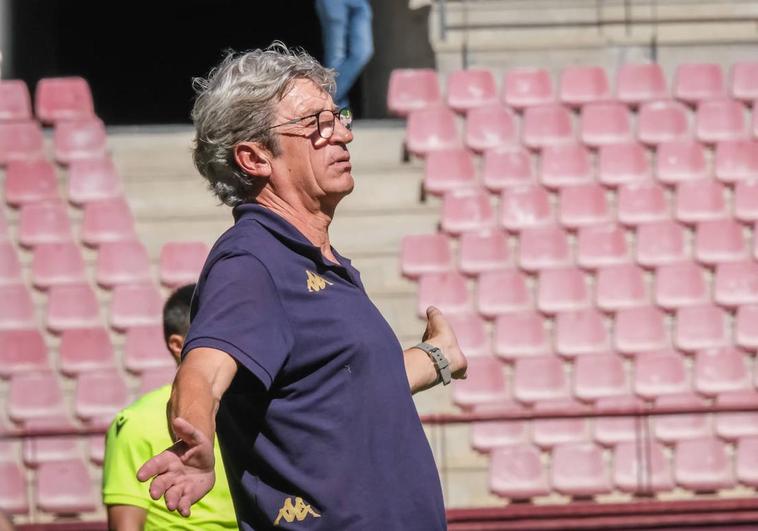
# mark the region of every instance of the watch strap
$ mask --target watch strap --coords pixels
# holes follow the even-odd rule
[[[421,342],[414,347],[417,348],[425,352],[431,359],[444,386],[447,385],[451,382],[452,377],[449,362],[440,348],[425,342]]]

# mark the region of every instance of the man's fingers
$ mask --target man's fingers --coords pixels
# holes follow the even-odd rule
[[[173,511],[177,509],[184,490],[183,486],[175,484],[173,485],[165,492],[164,499],[166,507],[169,511]]]
[[[178,478],[177,473],[168,472],[159,475],[151,482],[149,490],[150,496],[155,500],[160,499],[176,482]]]
[[[192,502],[191,498],[185,493],[179,501],[177,509],[180,514],[184,517],[189,517],[191,512],[191,508]]]
[[[176,457],[174,454],[168,451],[164,451],[145,462],[140,468],[137,473],[137,477],[139,481],[143,482],[159,474],[167,472],[171,463]]]

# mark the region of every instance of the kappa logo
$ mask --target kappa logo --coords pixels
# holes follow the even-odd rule
[[[333,284],[322,277],[306,269],[307,280],[306,284],[309,292],[318,292],[324,289],[329,285]]]
[[[288,497],[279,511],[276,519],[274,522],[274,526],[278,526],[282,518],[288,523],[292,523],[296,520],[299,522],[303,521],[306,517],[311,516],[317,518],[322,517],[309,505],[305,504],[301,497],[295,497],[295,504],[292,503],[292,499]]]

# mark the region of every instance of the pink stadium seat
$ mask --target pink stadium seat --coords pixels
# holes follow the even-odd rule
[[[644,276],[644,271],[635,264],[619,264],[602,267],[596,272],[596,306],[600,309],[607,312],[615,312],[623,309],[649,305],[650,299]]]
[[[532,441],[538,446],[544,449],[548,449],[558,445],[587,441],[590,437],[589,424],[587,419],[578,418],[554,419],[533,419],[532,424]],[[571,399],[555,399],[536,403],[533,408],[534,412],[547,411],[570,411],[582,406],[579,402]]]
[[[547,226],[527,228],[522,231],[520,236],[519,257],[519,266],[528,271],[534,271],[542,269],[566,266],[572,265],[573,262],[567,234],[562,228],[552,225]]]
[[[500,207],[500,224],[506,229],[512,232],[516,232],[528,228],[550,225],[554,223],[555,219],[547,190],[538,184],[525,184],[504,189],[501,194]]]
[[[744,139],[749,137],[748,130],[745,119],[745,108],[741,103],[730,99],[721,99],[700,102],[697,107],[696,118],[696,131],[697,137],[700,141],[711,144],[722,141]]]
[[[490,336],[485,327],[485,323],[481,316],[473,312],[463,314],[451,315],[447,317],[449,323],[456,335],[460,348],[466,353],[467,357],[477,357],[491,354],[490,341]]]
[[[497,90],[495,80],[490,70],[481,68],[474,68],[450,72],[447,78],[447,103],[450,108],[458,112],[465,112],[471,109],[488,105],[498,104]]]
[[[159,324],[150,326],[137,326],[129,328],[126,333],[124,348],[124,366],[128,371],[139,374],[158,368],[175,368],[175,363],[166,346],[162,328]]]
[[[42,463],[37,472],[36,505],[39,510],[47,513],[66,514],[94,511],[96,507],[96,498],[90,477],[84,461],[80,459],[74,459]]]
[[[429,153],[426,160],[423,186],[425,191],[434,195],[442,195],[448,191],[474,188],[478,186],[473,154],[465,148],[452,148]]]
[[[58,190],[58,179],[53,165],[45,159],[8,162],[6,169],[6,177],[4,185],[6,202],[10,205],[16,207],[26,204],[47,200],[57,200],[60,196]]]
[[[89,454],[89,458],[91,462],[99,466],[103,465],[105,453],[105,435],[93,435],[88,438]]]
[[[624,354],[632,354],[650,350],[655,350],[665,348],[669,342],[664,313],[659,308],[652,306],[642,306],[624,309],[618,311],[615,318],[615,329],[614,346],[617,351]]]
[[[720,219],[729,217],[728,205],[725,199],[725,190],[722,184],[712,179],[700,179],[702,180],[681,182],[676,186],[675,215],[676,219],[684,223],[695,223],[710,220]]]
[[[492,492],[500,496],[516,500],[520,500],[549,494],[550,490],[546,471],[541,458],[540,451],[534,446],[527,444],[516,444],[494,449],[491,454],[489,481],[489,487]]]
[[[685,364],[685,355],[675,350],[667,348],[660,350],[641,352],[635,356],[634,365],[634,390],[637,395],[646,399],[654,399],[666,395],[686,394],[690,389],[688,370]]]
[[[70,241],[72,237],[70,223],[67,208],[60,200],[26,204],[21,209],[19,218],[18,237],[21,246],[30,247],[43,243],[58,243]]]
[[[567,66],[561,71],[560,88],[560,101],[565,104],[577,107],[589,103],[609,100],[611,97],[609,84],[605,71],[602,67],[588,66]]]
[[[525,421],[489,421],[485,422],[471,422],[470,437],[471,447],[479,452],[487,453],[500,447],[509,445],[522,444],[529,441],[529,423]],[[473,412],[477,414],[483,414],[491,412],[498,412],[515,407],[513,403],[505,404],[492,404],[473,407]]]
[[[720,489],[733,487],[735,482],[733,466],[725,445],[722,441],[712,437],[702,438],[677,442],[674,460],[674,466],[676,483],[681,487],[696,491],[715,491]]]
[[[530,153],[522,147],[505,146],[486,150],[484,154],[482,177],[482,182],[486,188],[492,192],[499,192],[506,188],[526,184],[534,184],[537,180]]]
[[[520,140],[518,134],[517,122],[513,112],[497,103],[469,110],[466,115],[466,129],[465,140],[466,146],[475,151],[480,152],[501,146],[517,146]]]
[[[50,288],[49,292],[47,312],[47,328],[55,333],[60,333],[65,330],[69,329],[100,326],[101,322],[100,315],[100,305],[94,292],[88,284],[69,284],[65,285],[55,285]]]
[[[507,234],[499,229],[473,232],[466,232],[461,235],[459,241],[459,270],[463,273],[469,275],[476,275],[505,268],[511,265],[513,261]]]
[[[721,141],[716,144],[715,155],[715,174],[718,179],[725,183],[732,183],[747,180],[753,180],[758,179],[758,143],[754,140],[744,140],[735,140]]]
[[[542,316],[535,312],[525,311],[501,314],[497,316],[494,329],[494,350],[495,354],[507,360],[513,360],[523,357],[550,355],[552,351],[546,331]]]
[[[522,142],[531,149],[537,149],[552,145],[574,142],[575,138],[571,114],[567,108],[558,104],[548,104],[525,108],[522,129]]]
[[[678,309],[676,315],[676,323],[675,344],[680,350],[691,351],[701,349],[717,348],[729,345],[730,338],[727,313],[721,308],[708,304],[684,307]]]
[[[754,412],[750,413],[720,413],[716,415],[716,433],[720,438],[732,441],[740,438],[758,436],[758,414]],[[720,393],[716,399],[716,405],[720,407],[750,407],[758,411],[758,392],[752,388],[751,389]]]
[[[665,75],[660,65],[656,63],[642,64],[630,64],[623,64],[618,71],[616,82],[616,96],[618,100],[628,105],[637,105],[645,102],[666,99],[669,95]]]
[[[751,131],[753,137],[758,137],[758,106],[753,105],[753,109],[751,117]]]
[[[740,347],[754,351],[758,349],[758,305],[747,305],[741,306],[737,309],[735,321],[735,343]]]
[[[82,328],[67,330],[63,332],[59,349],[60,369],[63,374],[69,376],[76,376],[82,372],[115,368],[115,359],[113,347],[107,330],[101,326],[93,328]]]
[[[94,116],[94,108],[91,91],[86,79],[79,77],[62,77],[60,78],[43,78],[38,82],[35,93],[35,106],[37,117],[41,122],[47,124],[65,120],[72,120]]]
[[[390,113],[400,116],[406,116],[413,111],[440,104],[441,100],[439,82],[436,71],[429,69],[394,69],[391,74],[389,84],[387,99],[387,106]]]
[[[642,442],[624,442],[616,446],[614,450],[614,465],[613,478],[615,486],[623,492],[638,493],[662,492],[672,490],[674,486],[671,465],[664,452],[663,446],[659,443],[654,441],[649,444]]]
[[[38,123],[29,119],[28,121],[10,122],[0,123],[0,165],[5,165],[12,161],[32,160],[44,157],[43,148],[43,137],[41,129]]]
[[[408,151],[412,154],[422,157],[433,151],[458,148],[461,144],[455,122],[455,114],[449,109],[442,107],[431,107],[427,109],[413,111],[408,116],[406,131],[406,144]]]
[[[665,142],[682,141],[691,137],[690,119],[687,109],[681,103],[672,101],[657,101],[642,104],[639,109],[637,123],[638,139],[645,144],[659,144]]]
[[[614,224],[602,224],[598,225],[581,227],[578,231],[577,238],[577,264],[582,268],[593,269],[606,266],[623,264],[631,261],[624,228]]]
[[[0,306],[0,330],[25,329],[31,329],[36,328],[37,324],[34,307],[29,293],[24,284],[13,284],[11,285],[0,285],[0,300],[4,301]]]
[[[453,402],[458,406],[464,408],[470,408],[480,404],[505,403],[508,399],[505,384],[505,377],[502,363],[494,357],[488,356],[469,358],[468,363],[467,378],[458,382],[463,385],[456,385],[452,392]]]
[[[172,383],[176,372],[176,367],[165,367],[163,368],[157,368],[144,372],[141,376],[138,391],[140,396],[161,387]]]
[[[752,260],[746,260],[738,262],[719,264],[716,270],[714,285],[714,301],[718,304],[729,308],[742,305],[758,303],[758,263]]]
[[[673,88],[674,97],[688,103],[697,103],[701,101],[722,98],[726,95],[726,87],[722,70],[720,64],[702,63],[682,63],[677,66],[674,79]]]
[[[734,187],[734,217],[744,223],[750,223],[758,221],[758,180],[750,180],[746,181],[738,181]]]
[[[559,219],[561,224],[570,229],[612,222],[612,214],[607,202],[605,189],[598,184],[591,184],[582,184],[561,188],[559,194]]]
[[[686,181],[710,178],[704,148],[699,142],[687,140],[683,141],[664,142],[658,145],[657,154],[656,175],[659,180],[666,184],[674,184]]]
[[[552,355],[521,357],[515,360],[514,364],[513,385],[513,395],[516,400],[527,404],[541,401],[570,398],[569,382],[564,371],[563,362],[558,356]]]
[[[455,271],[438,273],[428,273],[421,276],[419,280],[417,314],[421,317],[425,317],[427,307],[433,305],[440,309],[443,313],[450,314],[464,313],[472,310],[472,299],[467,286],[466,278],[460,273]]]
[[[132,240],[137,238],[134,226],[134,218],[124,197],[89,202],[85,204],[81,233],[82,242],[89,246],[96,246],[104,242],[128,240]]]
[[[20,263],[18,257],[15,247],[8,241],[0,240],[0,285],[6,285],[19,284],[23,282]]]
[[[489,193],[480,188],[473,188],[460,190],[452,190],[444,194],[441,215],[441,228],[446,232],[453,235],[458,235],[465,232],[476,231],[494,228],[496,223],[495,214],[490,199]]]
[[[649,268],[678,263],[689,259],[685,228],[681,224],[671,221],[661,221],[641,224],[637,228],[637,261],[641,266]]]
[[[145,282],[151,280],[150,259],[146,249],[140,241],[120,241],[118,242],[106,242],[99,245],[95,271],[97,284],[110,289],[116,285]]]
[[[6,330],[0,331],[0,377],[8,378],[21,373],[35,371],[46,371],[50,369],[48,358],[47,349],[41,334],[37,329],[27,329],[25,330]]]
[[[604,352],[610,349],[610,344],[607,330],[601,313],[594,309],[587,309],[558,313],[555,319],[555,351],[561,355],[569,358],[589,354]]]
[[[731,96],[737,99],[750,103],[758,99],[758,62],[752,61],[753,62],[746,61],[742,62],[737,62],[732,65],[730,72],[730,78],[729,83]]]
[[[701,350],[696,353],[693,374],[693,385],[696,391],[705,395],[716,395],[722,393],[745,390],[751,387],[750,377],[746,363],[746,355],[744,351],[729,347],[730,348],[718,348]]]
[[[27,485],[25,472],[16,461],[0,461],[0,475],[3,479],[0,483],[0,510],[7,514],[27,515],[29,511],[29,505],[27,493]]]
[[[25,422],[35,418],[50,417],[59,417],[65,415],[65,404],[62,391],[57,376],[51,372],[28,372],[13,375],[10,380],[7,403],[8,418],[16,422]]]
[[[94,116],[90,118],[58,122],[55,126],[53,139],[56,161],[63,164],[67,164],[73,160],[102,157],[106,155],[107,151],[105,126],[99,118]]]
[[[581,136],[582,142],[593,147],[624,142],[629,142],[633,140],[633,136],[628,108],[623,104],[614,102],[600,102],[584,105],[581,110]]]
[[[82,205],[91,201],[120,197],[124,191],[121,179],[111,158],[107,155],[99,158],[80,159],[72,160],[69,167],[68,197],[70,202],[75,205]]]
[[[601,145],[598,152],[598,179],[603,185],[613,187],[623,184],[649,181],[652,177],[651,165],[644,147],[636,141]]]
[[[173,288],[196,282],[208,255],[209,249],[206,243],[199,241],[176,241],[164,243],[160,250],[159,267],[161,283]]]
[[[113,290],[110,313],[110,325],[117,330],[125,330],[133,326],[152,325],[160,323],[162,318],[162,312],[163,300],[157,288],[151,282],[146,284],[124,285],[118,285]]]
[[[75,414],[81,419],[88,419],[108,417],[113,418],[117,412],[129,403],[129,394],[126,384],[118,372],[110,370],[103,371],[91,371],[78,374],[75,398]]]
[[[623,442],[634,441],[639,437],[642,426],[634,417],[610,417],[598,417],[594,421],[594,441],[606,447],[611,447]],[[645,405],[644,401],[634,395],[624,394],[623,395],[600,398],[594,402],[595,411],[600,411],[608,409],[634,409],[643,410]]]
[[[79,458],[81,454],[77,437],[68,436],[52,437],[24,437],[22,449],[24,463],[27,467],[36,468],[42,463]],[[43,418],[31,420],[25,423],[24,428],[31,431],[50,429],[64,429],[73,431],[77,428],[67,417],[62,418]]]
[[[584,309],[591,306],[590,294],[582,271],[575,267],[566,267],[564,268],[547,269],[539,272],[537,287],[537,307],[541,312],[551,314],[558,312]]]
[[[624,362],[620,355],[610,352],[595,354],[590,354],[578,357],[574,363],[574,396],[580,400],[593,401],[602,398],[627,395],[629,391]]]
[[[609,492],[611,488],[609,471],[603,458],[602,449],[591,443],[572,443],[558,446],[553,449],[552,462],[552,475],[551,482],[554,489],[563,494],[580,497],[590,496]]]
[[[754,436],[740,438],[737,442],[735,465],[737,478],[742,483],[754,487],[758,484],[758,437]]]
[[[23,80],[17,79],[6,79],[0,82],[0,121],[26,121],[32,119],[32,111],[30,95],[27,85]]]
[[[403,237],[401,244],[401,272],[407,277],[414,279],[424,274],[445,272],[452,270],[452,256],[448,238],[445,234],[436,233],[434,234],[408,235]]]
[[[519,109],[532,106],[548,104],[555,101],[555,94],[552,79],[548,71],[541,68],[512,68],[505,73],[503,82],[502,99],[507,105]]]
[[[82,257],[80,249],[73,241],[59,243],[45,243],[34,246],[32,262],[32,279],[35,286],[41,289],[47,289],[54,285],[69,284],[79,284],[87,282],[84,259]]]
[[[532,295],[529,289],[526,276],[520,270],[509,268],[482,273],[477,284],[477,305],[479,313],[486,318],[493,318],[504,313],[524,311],[531,309],[533,305]]]
[[[656,417],[653,421],[655,435],[657,439],[666,444],[671,444],[681,440],[693,439],[711,436],[711,416],[707,414],[701,414],[679,413],[681,414],[661,415]],[[657,398],[655,404],[659,407],[684,409],[709,405],[708,401],[704,398],[691,392],[685,393],[664,395]]]
[[[542,151],[540,179],[543,185],[553,188],[591,183],[594,179],[592,162],[590,153],[582,144],[567,143],[559,145],[546,146]]]
[[[741,225],[732,219],[721,219],[701,222],[697,224],[695,240],[695,256],[698,261],[707,265],[714,265],[720,263],[741,261],[749,258],[749,252],[743,234],[743,229]]]
[[[620,223],[626,225],[634,225],[659,221],[664,221],[670,219],[670,207],[663,188],[655,182],[642,182],[633,184],[626,184],[619,186],[617,198],[617,218]]]
[[[9,229],[4,214],[0,213],[0,241],[6,241],[10,239]]]

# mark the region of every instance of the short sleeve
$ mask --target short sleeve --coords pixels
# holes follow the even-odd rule
[[[141,483],[136,476],[137,471],[152,455],[150,446],[141,435],[139,423],[129,422],[128,416],[122,412],[114,420],[107,432],[103,470],[103,482],[102,491],[104,505],[127,505],[139,507],[147,510],[150,505],[149,482]]]
[[[198,286],[193,317],[184,347],[183,355],[196,348],[214,348],[225,352],[256,376],[268,390],[288,356],[294,342],[289,323],[274,283],[269,272],[259,259],[248,253],[242,252],[221,258],[212,264]]]

